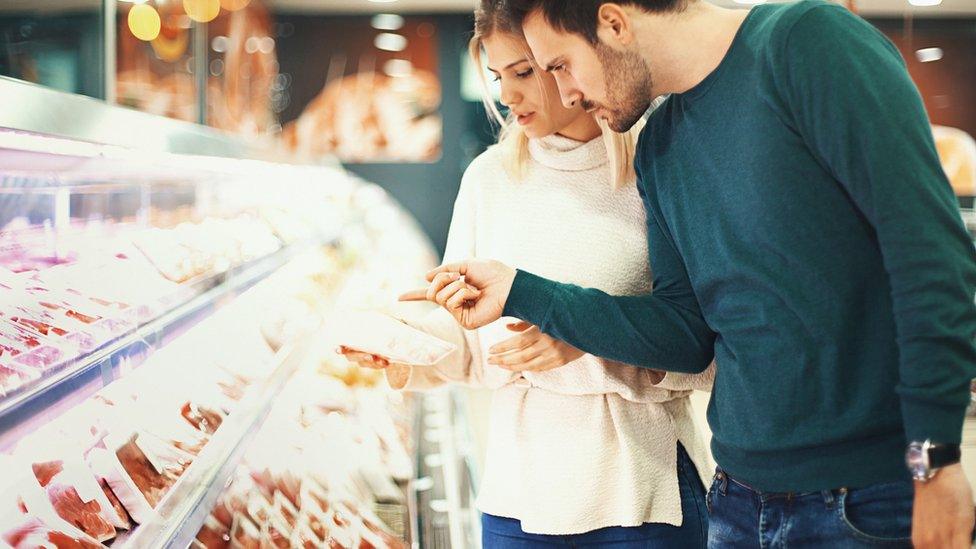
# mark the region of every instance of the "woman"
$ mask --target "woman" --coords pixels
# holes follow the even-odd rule
[[[459,350],[433,367],[410,367],[341,347],[340,352],[364,367],[385,368],[391,387],[415,391],[453,381],[494,388],[487,455],[477,504],[483,515],[484,547],[522,547],[554,543],[613,544],[617,547],[704,547],[708,533],[701,472],[710,470],[709,457],[693,422],[688,396],[691,389],[710,387],[711,371],[695,376],[666,374],[600,359],[541,333],[536,327],[511,320],[467,333],[440,307],[425,318],[403,321],[457,345]],[[445,256],[447,261],[480,256],[494,258],[544,276],[624,295],[650,292],[644,209],[635,187],[632,160],[636,134],[612,134],[579,106],[563,107],[554,79],[534,64],[524,39],[505,22],[494,0],[481,3],[469,52],[480,68],[482,50],[487,54],[489,68],[501,85],[501,101],[512,111],[506,123],[488,97],[484,103],[504,127],[500,143],[475,159],[465,173],[457,199]],[[490,347],[514,336],[528,360],[503,368],[489,363]]]

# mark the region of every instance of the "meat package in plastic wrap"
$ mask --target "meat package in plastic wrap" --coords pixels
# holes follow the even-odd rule
[[[7,456],[0,456],[0,469],[6,473],[0,477],[0,546],[6,545],[16,549],[96,549],[105,547],[97,541],[54,514],[42,511],[49,516],[39,516],[32,511],[28,511],[28,507],[39,507],[37,500],[45,498],[42,492],[39,497],[36,490],[30,486],[35,482],[31,477],[29,468],[25,469],[22,464]],[[25,497],[30,503],[25,502]]]
[[[341,321],[336,321],[333,327],[337,343],[348,348],[385,357],[392,362],[418,366],[432,366],[456,349],[456,346],[410,326],[384,314],[373,312],[352,312],[342,316]]]
[[[26,367],[38,372],[42,372],[50,369],[67,359],[75,350],[72,345],[67,352],[46,338],[40,336],[35,332],[25,326],[12,322],[0,315],[0,361],[5,361],[14,367]]]
[[[94,475],[80,457],[32,463],[31,467],[38,484],[46,493],[48,501],[58,516],[99,541],[107,541],[115,536],[117,528],[128,528],[128,519],[119,514]]]
[[[0,398],[12,394],[41,377],[39,372],[29,369],[18,369],[5,364],[3,358],[0,356]],[[0,355],[3,355],[3,350],[0,346]]]
[[[136,432],[122,437],[111,435],[106,438],[106,449],[96,448],[89,453],[89,462],[96,473],[105,480],[135,522],[143,523],[157,518],[156,508],[192,461],[192,456],[145,432]]]

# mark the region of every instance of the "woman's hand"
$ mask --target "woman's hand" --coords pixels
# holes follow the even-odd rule
[[[522,321],[506,325],[508,329],[521,334],[493,346],[489,350],[488,363],[507,370],[519,372],[528,371],[543,372],[563,366],[582,357],[585,353],[569,344],[551,337],[541,332],[538,327],[529,323]]]

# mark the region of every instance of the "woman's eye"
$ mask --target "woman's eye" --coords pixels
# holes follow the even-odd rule
[[[561,64],[554,67],[553,66],[552,72],[561,71],[565,68],[565,65]]]
[[[499,82],[501,79],[502,78],[498,75],[494,75],[492,78],[492,81],[497,82]]]
[[[522,72],[517,72],[516,75],[519,78],[525,78],[531,75],[532,73],[532,69],[527,69],[526,71]]]

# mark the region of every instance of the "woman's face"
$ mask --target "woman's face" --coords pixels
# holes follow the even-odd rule
[[[589,116],[579,104],[567,109],[562,104],[554,77],[539,68],[531,57],[527,44],[522,39],[503,32],[496,32],[481,41],[487,54],[487,66],[501,87],[501,102],[512,111],[516,121],[529,138],[539,138],[559,132],[583,116]]]

